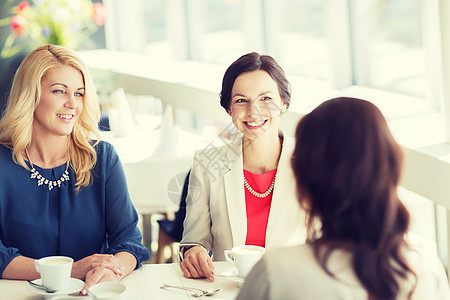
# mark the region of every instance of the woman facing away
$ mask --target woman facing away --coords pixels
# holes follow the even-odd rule
[[[306,244],[267,253],[249,274],[237,299],[400,299],[450,299],[447,278],[443,267],[436,253],[429,253],[405,240],[410,221],[409,213],[397,196],[397,190],[401,174],[403,157],[401,149],[394,139],[381,112],[370,102],[353,98],[335,98],[321,104],[299,122],[296,133],[296,145],[292,159],[300,204],[308,213],[308,238]]]
[[[6,109],[0,122],[0,268],[1,278],[31,280],[41,277],[34,268],[34,260],[45,256],[60,255],[72,257],[74,261],[71,276],[85,281],[82,294],[93,284],[104,281],[118,281],[128,274],[149,258],[149,252],[141,243],[141,234],[137,226],[138,216],[130,200],[123,170],[118,155],[110,144],[98,140],[99,106],[95,89],[87,69],[77,54],[61,46],[45,45],[36,49],[25,58],[15,75]]]
[[[268,249],[304,243],[306,236],[304,211],[297,204],[295,188],[295,181],[290,165],[290,160],[295,142],[281,132],[279,127],[280,117],[288,108],[290,103],[290,86],[282,69],[272,57],[255,53],[250,53],[242,56],[230,65],[224,75],[220,97],[221,104],[230,116],[239,133],[231,144],[199,151],[195,154],[190,180],[186,216],[180,250],[182,257],[181,268],[185,276],[189,278],[205,277],[213,281],[213,264],[208,252],[212,250],[214,260],[224,260],[224,250],[243,244],[264,246]]]

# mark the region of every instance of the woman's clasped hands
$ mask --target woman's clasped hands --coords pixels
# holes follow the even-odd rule
[[[73,263],[72,273],[71,277],[77,278],[83,280],[85,280],[85,284],[81,291],[81,295],[87,295],[87,291],[89,287],[98,283],[106,281],[120,281],[124,275],[124,268],[121,264],[118,258],[113,255],[109,254],[93,254],[95,255],[88,256],[80,260]]]

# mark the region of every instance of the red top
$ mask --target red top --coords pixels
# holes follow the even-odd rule
[[[270,209],[272,199],[273,191],[267,196],[263,198],[259,198],[250,193],[248,189],[244,187],[245,193],[247,221],[247,235],[245,244],[250,245],[256,245],[265,247],[266,232]],[[263,193],[267,191],[277,171],[276,169],[262,174],[254,174],[244,169],[244,175],[247,181],[253,190],[259,193]]]

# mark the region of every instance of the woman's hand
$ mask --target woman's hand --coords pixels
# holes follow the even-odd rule
[[[211,259],[205,249],[200,246],[194,246],[185,252],[183,261],[180,264],[181,269],[185,277],[190,278],[197,278],[206,277],[210,281],[214,281],[213,275],[214,273],[214,267]]]
[[[98,283],[103,282],[120,281],[123,277],[123,275],[121,275],[114,273],[111,269],[107,268],[100,267],[96,267],[87,272],[85,284],[81,291],[81,295],[87,295],[87,290],[92,286]]]
[[[137,261],[134,255],[126,251],[122,251],[113,255],[105,254],[95,254],[87,257],[74,263],[74,267],[72,269],[72,278],[76,274],[84,274],[83,277],[75,277],[83,280],[85,279],[85,284],[81,291],[81,295],[86,295],[88,288],[100,282],[115,281],[119,281],[132,272],[137,265]]]
[[[82,259],[73,263],[71,277],[77,278],[81,280],[87,280],[87,273],[96,268],[108,269],[116,275],[122,276],[124,272],[123,267],[118,259],[114,256],[110,254],[95,254],[90,256],[89,256]]]

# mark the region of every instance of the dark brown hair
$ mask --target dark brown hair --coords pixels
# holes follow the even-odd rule
[[[399,145],[395,141],[382,114],[376,106],[367,101],[359,99],[342,97],[329,100],[323,103],[300,120],[296,132],[296,145],[292,159],[292,165],[296,179],[300,204],[308,211],[308,242],[312,243],[317,258],[324,269],[333,276],[326,266],[329,255],[336,249],[349,249],[353,254],[352,266],[359,280],[367,290],[371,299],[396,299],[399,289],[398,278],[405,278],[410,274],[415,275],[408,265],[401,252],[406,243],[403,238],[408,229],[410,220],[409,214],[398,198],[397,191],[402,169],[403,155]],[[318,229],[316,221],[321,225]]]
[[[290,102],[291,94],[290,85],[282,68],[271,56],[257,54],[259,53],[252,52],[242,56],[229,66],[224,75],[222,83],[222,89],[220,95],[220,100],[221,106],[228,110],[230,106],[232,88],[237,77],[243,73],[259,70],[262,70],[268,73],[278,86],[278,88],[281,98],[285,101],[288,109]]]

